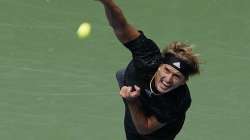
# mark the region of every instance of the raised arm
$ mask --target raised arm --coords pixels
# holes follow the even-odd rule
[[[123,14],[122,10],[117,6],[113,0],[96,0],[102,3],[105,9],[106,16],[108,20],[111,27],[112,27],[115,34],[118,39],[123,43],[124,43],[128,42],[137,38],[140,34],[135,28],[128,23],[124,15]]]

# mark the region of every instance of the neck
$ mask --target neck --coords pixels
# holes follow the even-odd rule
[[[150,91],[155,95],[160,95],[159,91],[156,89],[155,84],[155,75],[154,75],[150,82]]]

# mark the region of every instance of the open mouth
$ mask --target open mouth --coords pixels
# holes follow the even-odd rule
[[[163,86],[164,89],[167,89],[171,87],[171,85],[162,79],[160,80],[162,81],[160,81]]]

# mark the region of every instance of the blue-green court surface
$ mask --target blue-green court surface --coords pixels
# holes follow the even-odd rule
[[[125,139],[123,127],[123,114],[124,109],[122,101],[118,94],[119,90],[115,78],[115,72],[119,69],[125,67],[131,58],[131,54],[118,41],[113,34],[106,20],[103,7],[97,2],[93,0],[0,0],[0,87],[1,91],[0,98],[0,140],[120,140]],[[200,54],[203,63],[201,67],[201,75],[191,78],[188,84],[191,91],[193,100],[192,105],[187,114],[185,125],[176,140],[222,140],[249,139],[250,121],[249,101],[250,97],[249,91],[250,67],[250,45],[249,41],[250,31],[250,11],[249,7],[250,1],[244,0],[164,0],[160,1],[144,0],[116,0],[123,10],[129,22],[145,33],[148,37],[153,39],[162,48],[172,41],[181,40],[195,45],[194,51]],[[82,22],[90,22],[93,28],[92,32],[88,38],[80,40],[75,33]]]

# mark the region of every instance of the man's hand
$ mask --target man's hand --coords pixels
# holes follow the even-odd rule
[[[161,123],[157,120],[155,116],[146,116],[141,108],[141,104],[138,98],[140,96],[140,92],[141,92],[139,87],[135,85],[133,90],[131,86],[123,86],[120,91],[120,96],[126,100],[127,101],[129,110],[134,124],[138,133],[142,135],[145,135],[150,134],[155,131],[159,129],[165,125],[166,124]]]
[[[134,87],[128,86],[123,86],[120,91],[120,96],[130,102],[132,102],[136,100],[140,95],[140,89],[139,87],[135,85]]]
[[[113,29],[114,32],[116,36],[122,43],[126,43],[137,38],[140,34],[135,27],[131,26],[127,21],[122,11],[118,6],[113,0],[96,0],[100,2],[101,2],[105,9],[106,16],[108,20],[110,25]]]

